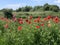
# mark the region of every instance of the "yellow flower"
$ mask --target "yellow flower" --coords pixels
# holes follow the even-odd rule
[[[47,22],[50,23],[50,21]]]
[[[48,23],[48,27],[51,27],[51,23]]]

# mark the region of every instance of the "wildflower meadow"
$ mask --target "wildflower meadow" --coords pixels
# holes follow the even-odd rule
[[[28,16],[28,18],[13,18],[12,20],[5,18],[1,17],[0,20],[0,45],[60,45],[60,18],[56,16],[57,17],[53,17],[49,15],[47,17],[43,18],[42,19],[39,15],[37,18],[33,18],[33,16]]]

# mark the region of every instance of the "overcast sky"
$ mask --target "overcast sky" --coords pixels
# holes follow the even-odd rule
[[[9,8],[16,9],[20,7],[26,6],[26,5],[30,6],[43,5],[46,3],[57,5],[60,7],[60,0],[0,0],[0,9],[5,8]]]

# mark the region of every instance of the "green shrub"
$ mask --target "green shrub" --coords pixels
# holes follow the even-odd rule
[[[3,10],[4,14],[5,19],[6,18],[10,18],[10,20],[13,16],[12,13],[12,9],[5,9]]]

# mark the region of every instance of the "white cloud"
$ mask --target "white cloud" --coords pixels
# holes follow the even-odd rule
[[[60,3],[60,0],[55,0],[54,2],[56,3]]]
[[[54,0],[53,4],[54,2],[54,4],[59,6],[60,8],[60,0]]]
[[[26,4],[24,3],[20,3],[18,4],[8,4],[3,7],[6,8],[11,8],[15,10],[16,9],[20,7],[26,6]]]

